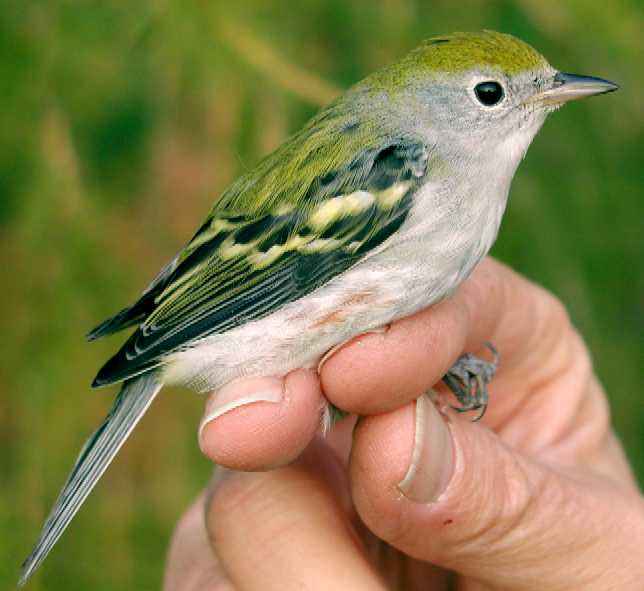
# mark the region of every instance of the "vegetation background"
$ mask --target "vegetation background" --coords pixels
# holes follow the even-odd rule
[[[135,298],[159,268],[188,239],[215,198],[230,181],[279,144],[344,87],[403,54],[426,37],[455,30],[494,29],[514,33],[539,49],[562,70],[608,77],[622,86],[617,94],[576,104],[553,116],[537,138],[515,180],[509,209],[494,254],[559,295],[592,349],[598,373],[609,391],[615,424],[640,479],[644,480],[644,406],[642,402],[642,337],[644,325],[643,218],[644,211],[643,6],[639,0],[541,2],[537,0],[441,0],[299,0],[219,2],[144,0],[137,2],[51,0],[47,3],[0,0],[0,299],[2,342],[0,375],[0,588],[13,589],[17,572],[85,437],[102,419],[115,392],[88,390],[96,369],[119,344],[120,338],[84,345],[85,331]],[[29,589],[102,590],[159,588],[165,549],[176,518],[207,481],[211,468],[198,452],[195,432],[204,401],[183,391],[169,391],[153,407]]]

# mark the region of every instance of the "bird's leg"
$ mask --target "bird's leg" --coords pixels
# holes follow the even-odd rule
[[[349,413],[338,408],[330,402],[325,399],[322,402],[319,433],[322,437],[326,437],[328,435],[335,423],[349,415]]]
[[[493,356],[493,361],[482,360],[469,353],[462,354],[443,378],[444,382],[455,395],[460,405],[452,407],[459,412],[478,410],[481,412],[472,420],[477,421],[481,419],[485,413],[488,403],[488,385],[494,376],[498,365],[499,356],[497,350],[489,343],[485,343]]]

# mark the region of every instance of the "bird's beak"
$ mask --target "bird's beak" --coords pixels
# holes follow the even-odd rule
[[[583,76],[561,72],[557,72],[553,79],[551,88],[536,94],[529,98],[526,102],[533,103],[539,103],[543,105],[550,105],[559,106],[567,102],[595,95],[603,94],[615,91],[619,88],[616,84],[607,80],[590,76]]]

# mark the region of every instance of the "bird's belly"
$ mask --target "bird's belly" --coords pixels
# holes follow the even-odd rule
[[[185,384],[198,391],[214,390],[235,379],[248,376],[282,375],[299,367],[316,367],[319,360],[329,349],[360,334],[411,314],[443,298],[458,285],[463,266],[455,260],[446,263],[438,252],[432,257],[422,256],[423,245],[410,242],[365,261],[334,279],[329,284],[259,320],[253,321],[224,333],[207,337],[188,349],[169,356],[164,371],[164,382]]]

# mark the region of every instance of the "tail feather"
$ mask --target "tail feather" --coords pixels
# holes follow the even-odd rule
[[[52,510],[43,527],[37,544],[23,564],[19,584],[24,585],[48,554],[60,537],[116,454],[151,403],[162,386],[155,372],[150,372],[125,383],[106,419],[85,444]]]

